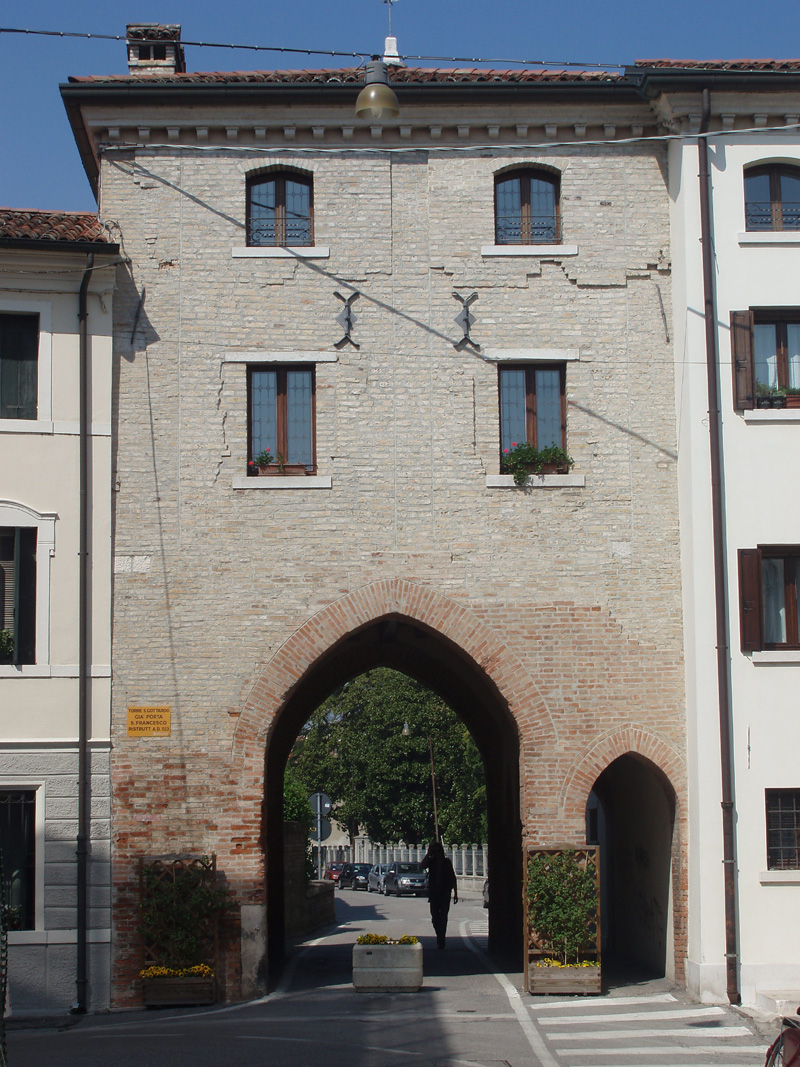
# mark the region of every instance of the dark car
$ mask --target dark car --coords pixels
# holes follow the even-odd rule
[[[396,861],[390,865],[384,880],[385,892],[387,896],[394,894],[398,896],[405,895],[411,895],[422,896],[427,895],[428,885],[428,876],[419,863]]]
[[[368,876],[372,866],[368,863],[349,863],[344,865],[339,881],[340,888],[348,887],[355,890],[368,888]]]
[[[333,862],[328,864],[325,874],[325,879],[332,880],[335,884],[338,883],[344,863],[342,862]]]

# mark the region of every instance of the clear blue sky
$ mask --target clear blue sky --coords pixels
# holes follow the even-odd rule
[[[790,58],[800,52],[797,0],[774,0],[762,7],[749,0],[673,0],[669,3],[643,3],[639,0],[573,0],[559,4],[533,0],[397,0],[392,9],[393,28],[401,54],[510,60],[539,59],[558,62],[625,64],[637,59],[668,58],[677,59]],[[71,75],[126,73],[125,43],[0,34],[0,83],[2,150],[0,154],[0,206],[92,211],[95,205],[72,138],[57,86]],[[255,3],[250,0],[141,0],[94,2],[86,0],[30,0],[0,6],[3,27],[124,35],[127,22],[181,23],[184,40],[344,50],[366,54],[381,50],[388,27],[388,6],[380,0],[296,0]],[[348,60],[186,47],[188,70],[239,70],[350,65]]]

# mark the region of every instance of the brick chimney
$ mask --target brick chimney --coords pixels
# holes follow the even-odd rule
[[[141,77],[186,72],[183,47],[180,42],[181,25],[143,24],[130,24],[126,26],[129,72],[132,76]]]

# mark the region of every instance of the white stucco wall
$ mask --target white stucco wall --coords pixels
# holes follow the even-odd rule
[[[799,662],[765,663],[740,650],[737,551],[759,545],[800,543],[800,496],[795,489],[800,447],[800,411],[733,411],[729,312],[754,307],[800,307],[800,245],[765,233],[757,244],[739,240],[745,229],[743,168],[755,162],[800,161],[800,140],[795,129],[776,133],[722,133],[709,139],[712,188],[723,444],[736,824],[742,1002],[755,1005],[763,992],[800,988],[800,936],[794,920],[800,907],[800,884],[761,878],[767,867],[765,789],[798,787],[797,754],[800,749],[800,721],[797,714]],[[709,439],[696,138],[673,141],[670,152],[675,290],[675,338],[682,551],[684,586],[690,776],[690,923],[687,976],[691,990],[706,999],[725,999],[720,752],[716,671]]]

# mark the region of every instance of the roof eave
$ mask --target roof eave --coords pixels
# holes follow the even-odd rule
[[[93,253],[113,257],[118,256],[120,251],[119,245],[102,242],[58,240],[29,238],[13,238],[0,236],[0,248],[5,249],[45,251],[64,253]]]

